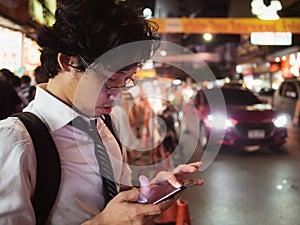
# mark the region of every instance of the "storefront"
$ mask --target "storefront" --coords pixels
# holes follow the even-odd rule
[[[19,30],[14,30],[4,26],[0,26],[0,68],[6,68],[10,70],[16,74],[16,75],[21,76],[26,73],[27,74],[32,75],[33,71],[40,63],[40,54],[39,47],[35,41],[25,36],[23,32]]]
[[[294,46],[289,48],[288,48],[274,53],[267,56],[267,58],[271,63],[276,64],[280,66],[280,70],[279,70],[283,79],[299,78],[300,58],[300,47],[298,46]]]
[[[0,67],[2,68],[6,68],[14,72],[21,68],[23,65],[23,44],[24,36],[22,32],[14,30],[4,27],[0,26]]]
[[[297,78],[299,77],[300,59],[300,52],[296,52],[296,53],[289,54],[281,57],[276,57],[275,60],[281,63],[281,65],[282,77],[285,79],[293,78]]]
[[[34,40],[36,37],[36,28],[43,24],[50,25],[54,23],[54,14],[57,4],[56,0],[47,0],[43,1],[31,0],[20,0],[18,1],[0,1],[0,68],[7,68],[19,76],[25,74],[32,75],[34,70],[40,63],[40,54],[39,47]]]
[[[236,73],[240,74],[249,89],[258,92],[263,91],[276,90],[284,79],[290,79],[299,77],[300,63],[300,52],[298,46],[294,46],[293,48],[289,48],[279,52],[269,55],[266,62],[250,63],[238,65],[236,67]],[[287,52],[294,51],[291,53]]]

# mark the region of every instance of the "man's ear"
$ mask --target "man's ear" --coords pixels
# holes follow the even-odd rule
[[[70,64],[69,66],[70,57],[67,56],[62,53],[58,53],[57,58],[58,63],[63,71],[70,71]]]

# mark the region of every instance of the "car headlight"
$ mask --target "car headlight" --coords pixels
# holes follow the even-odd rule
[[[219,129],[227,129],[231,127],[234,127],[236,123],[236,121],[232,119],[228,119],[226,116],[220,115],[214,115],[214,116],[210,114],[207,118],[209,122],[210,122],[212,127]]]
[[[284,127],[288,127],[290,124],[291,119],[290,118],[287,114],[281,114],[277,116],[273,121],[274,125],[279,128]]]

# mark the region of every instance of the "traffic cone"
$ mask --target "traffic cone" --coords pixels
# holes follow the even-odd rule
[[[177,204],[177,210],[176,225],[191,225],[189,212],[188,207],[188,202],[186,201],[178,201]]]
[[[157,218],[154,220],[155,224],[160,225],[174,225],[176,224],[177,210],[177,202],[174,203],[174,204],[165,211]]]

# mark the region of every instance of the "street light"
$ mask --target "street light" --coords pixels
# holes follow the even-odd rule
[[[271,1],[269,6],[266,6],[263,0],[252,0],[251,5],[251,12],[259,18],[259,19],[264,20],[277,20],[280,18],[278,14],[277,15],[277,11],[280,11],[282,8],[281,2],[278,0],[271,0]]]
[[[209,33],[204,33],[203,35],[203,39],[206,41],[211,41],[213,39],[213,35]]]
[[[143,9],[143,16],[147,19],[151,19],[153,14],[152,10],[149,8],[147,7]]]

